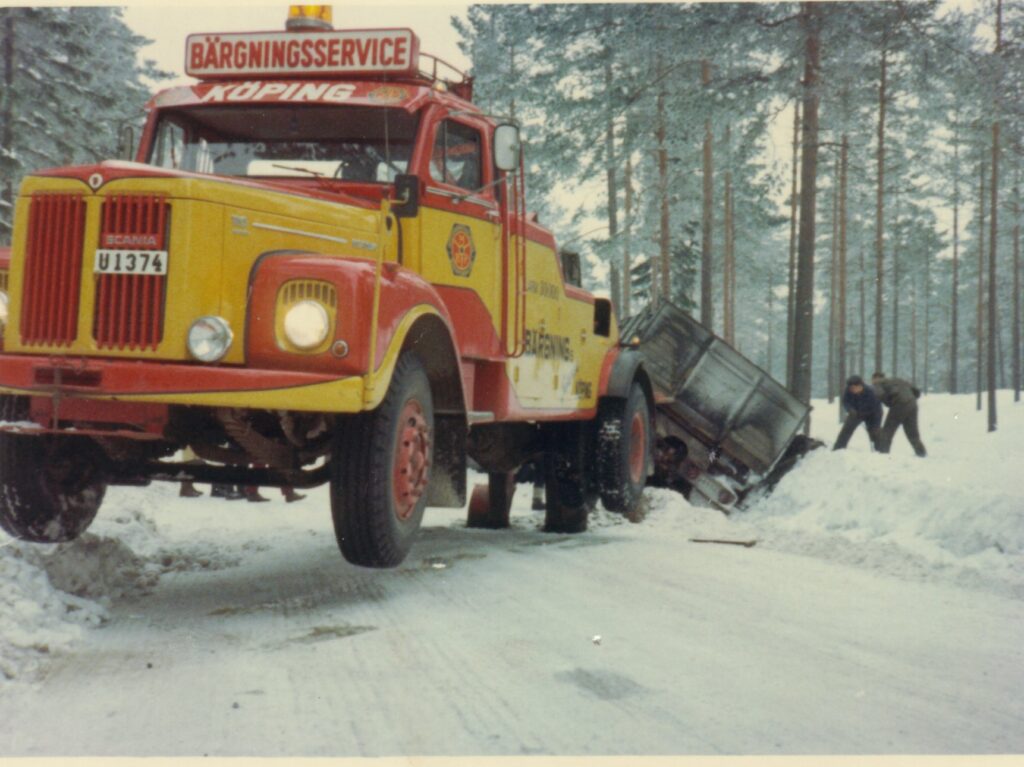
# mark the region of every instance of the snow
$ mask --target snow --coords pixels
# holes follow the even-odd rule
[[[113,602],[146,595],[154,589],[162,574],[170,572],[217,569],[238,564],[238,559],[215,546],[201,543],[165,550],[154,522],[128,501],[108,519],[93,525],[108,534],[86,533],[73,542],[47,546],[22,543],[3,536],[0,559],[0,684],[36,674],[44,657],[71,647],[81,636],[81,628],[100,625],[108,618],[107,607]]]
[[[897,433],[890,456],[869,452],[864,429],[855,435],[852,446],[844,451],[819,451],[807,457],[801,469],[788,475],[771,496],[754,504],[744,519],[765,536],[767,545],[906,577],[952,583],[1022,598],[1024,594],[1024,487],[1020,471],[1024,445],[1024,406],[1013,406],[1008,392],[999,397],[1003,420],[997,433],[986,433],[984,415],[974,410],[974,396],[931,395],[921,401],[921,430],[929,457],[917,459],[903,433]],[[819,402],[812,424],[830,446],[839,425],[832,420],[836,408]]]
[[[813,452],[769,494],[726,517],[660,489],[647,489],[643,514],[634,522],[599,508],[583,535],[544,535],[527,486],[516,492],[511,531],[468,530],[460,510],[429,510],[421,536],[401,569],[366,571],[344,564],[335,548],[325,488],[292,505],[270,490],[271,503],[178,498],[176,485],[111,489],[95,524],[79,541],[46,548],[0,538],[0,721],[0,754],[393,756],[403,754],[1018,753],[1024,750],[1024,650],[1024,481],[1020,480],[1024,408],[1000,393],[1000,430],[989,435],[971,396],[929,395],[921,400],[921,432],[930,456],[919,460],[899,433],[890,456],[872,453],[861,430],[846,450]],[[830,444],[838,430],[835,405],[818,402],[812,432]],[[45,723],[52,705],[61,705],[63,733],[56,740]],[[690,543],[694,539],[758,542],[754,547]]]

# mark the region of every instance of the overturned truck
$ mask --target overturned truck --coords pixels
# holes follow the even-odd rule
[[[809,406],[799,401],[771,376],[678,307],[668,302],[647,309],[623,323],[622,338],[642,363],[655,392],[655,470],[648,483],[678,489],[693,503],[729,511],[755,488],[770,486],[816,443],[799,433],[810,412]]]

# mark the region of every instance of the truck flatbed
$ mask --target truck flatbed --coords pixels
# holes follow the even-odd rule
[[[675,486],[691,495],[695,492],[716,507],[729,508],[752,487],[767,476],[788,451],[812,408],[798,400],[768,373],[672,303],[662,302],[623,322],[622,342],[638,348],[656,393],[656,472],[653,483]]]

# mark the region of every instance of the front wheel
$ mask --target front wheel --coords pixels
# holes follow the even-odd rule
[[[629,514],[634,512],[641,499],[651,461],[651,422],[649,406],[640,384],[634,383],[626,400],[610,400],[602,404],[598,427],[597,466],[602,502],[608,510]]]
[[[76,539],[91,525],[104,499],[107,484],[103,469],[103,457],[99,447],[92,440],[81,437],[61,437],[0,434],[0,528],[13,537],[35,543],[60,543]],[[0,403],[0,420],[14,421],[27,419],[27,401],[13,397],[2,397]]]
[[[422,364],[416,355],[406,353],[397,363],[387,395],[376,410],[355,416],[341,425],[334,449],[330,489],[333,522],[339,548],[347,561],[360,566],[377,568],[396,567],[404,560],[420,527],[428,494],[434,436],[434,416],[430,384]]]

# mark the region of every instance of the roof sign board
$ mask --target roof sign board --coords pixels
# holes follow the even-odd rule
[[[335,30],[304,33],[280,32],[200,34],[190,35],[186,41],[186,74],[201,79],[231,79],[253,77],[313,77],[415,75],[418,67],[419,41],[411,29],[380,29],[376,30]]]
[[[417,110],[432,91],[425,86],[370,80],[357,80],[353,82],[314,79],[300,80],[270,78],[257,80],[213,81],[172,88],[159,92],[146,107],[171,108],[238,103],[285,104],[349,104],[359,106],[384,106],[399,107],[409,112]]]

